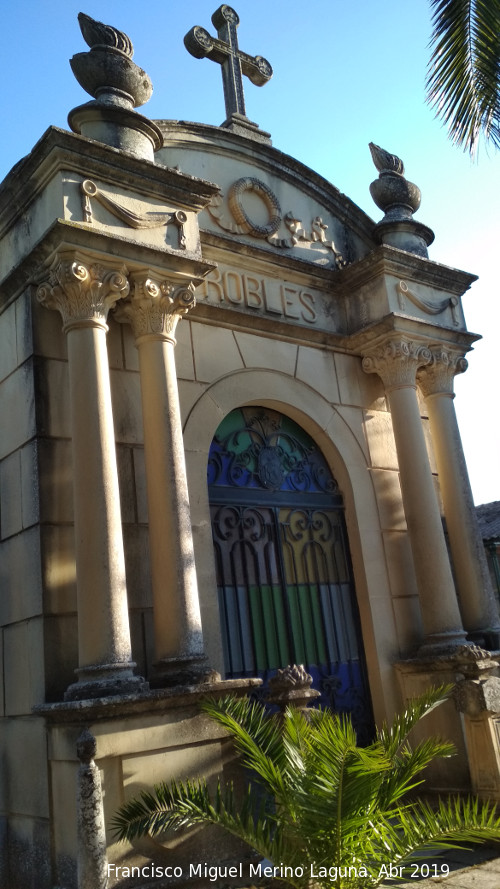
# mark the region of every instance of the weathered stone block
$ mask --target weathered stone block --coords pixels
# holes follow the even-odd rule
[[[293,377],[296,368],[298,348],[295,344],[245,333],[238,331],[234,335],[245,365],[248,368],[262,367],[268,369],[279,371]]]
[[[0,462],[0,520],[1,536],[3,540],[22,531],[22,507],[21,484],[21,450],[17,450]]]
[[[78,625],[75,602],[75,613],[51,615],[44,617],[45,688],[45,700],[49,703],[62,701],[66,690],[75,680],[75,671],[78,666]]]
[[[384,546],[392,596],[414,596],[418,595],[415,578],[413,558],[409,539],[406,531],[387,531],[383,533]]]
[[[33,372],[32,361],[27,361],[0,384],[0,395],[2,403],[2,414],[4,418],[8,418],[8,422],[3,422],[0,426],[0,460],[31,439],[35,433],[35,405]]]
[[[2,593],[0,600],[0,625],[10,624],[41,614],[42,610],[42,592],[40,532],[38,527],[33,527],[6,540],[1,545],[0,572],[0,586]]]
[[[45,692],[44,682],[43,619],[39,618],[14,624],[4,628],[4,666],[5,688],[5,711],[7,716],[29,715],[33,707],[44,702]],[[13,811],[24,811],[21,809],[13,809]]]
[[[117,442],[137,444],[143,441],[142,412],[141,404],[140,381],[139,374],[128,372],[111,370],[111,387],[115,433]]]
[[[76,612],[76,569],[75,558],[74,529],[72,525],[44,525],[41,529],[42,550],[43,558],[43,587],[44,609],[45,614],[66,613]]]
[[[398,470],[399,468],[392,424],[392,419],[389,413],[374,411],[370,411],[365,414],[365,421],[366,435],[369,447],[371,462],[372,466],[384,469]]]
[[[232,331],[192,322],[191,326],[193,341],[194,365],[197,380],[210,382],[226,374],[245,367]]]
[[[54,524],[72,523],[74,519],[73,506],[73,465],[71,441],[64,439],[40,439],[38,443],[40,486],[40,510],[42,522]]]
[[[318,392],[328,401],[333,404],[339,402],[339,393],[335,363],[333,355],[325,350],[299,346],[298,350],[297,363],[295,374],[296,378],[302,381]]]
[[[191,380],[195,380],[195,373],[193,357],[193,349],[191,337],[191,324],[186,318],[182,318],[177,326],[175,335],[177,343],[175,349],[175,358],[176,370],[178,379]]]
[[[16,318],[16,313],[15,304],[11,304],[0,316],[0,339],[2,343],[2,348],[0,351],[0,382],[9,376],[18,366],[17,349]]]

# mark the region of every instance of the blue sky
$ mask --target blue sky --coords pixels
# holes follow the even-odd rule
[[[477,162],[451,144],[445,130],[425,102],[425,77],[431,28],[428,0],[386,0],[383,5],[367,0],[347,4],[342,0],[318,0],[312,5],[299,0],[237,0],[234,5],[240,17],[239,39],[242,50],[268,58],[274,69],[273,79],[262,89],[246,83],[247,115],[272,134],[274,147],[294,156],[333,182],[375,220],[382,216],[370,198],[369,184],[376,176],[367,145],[371,140],[404,159],[407,177],[422,189],[422,205],[416,217],[433,229],[437,237],[429,252],[431,259],[481,276],[463,299],[469,329],[484,335],[469,358],[469,371],[456,381],[456,405],[476,503],[500,500],[500,427],[496,391],[500,301],[497,252],[500,248],[500,155],[481,145]],[[28,152],[49,125],[67,128],[67,112],[88,99],[72,75],[67,59],[86,48],[76,19],[79,10],[127,32],[135,46],[135,61],[149,73],[154,85],[153,98],[140,111],[153,118],[172,118],[220,124],[225,118],[220,68],[207,60],[194,60],[183,47],[183,36],[195,23],[214,33],[211,19],[217,0],[195,0],[182,4],[168,0],[148,0],[147,4],[129,0],[19,0],[1,11],[3,84],[1,104],[0,177]]]

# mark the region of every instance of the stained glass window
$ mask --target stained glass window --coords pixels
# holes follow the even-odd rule
[[[270,409],[252,406],[234,410],[221,422],[213,441],[208,462],[208,478],[224,657],[227,677],[261,676],[264,680],[278,668],[292,663],[305,664],[322,696],[321,701],[339,711],[351,711],[360,729],[366,732],[371,719],[357,607],[349,557],[342,498],[325,458],[311,437],[290,418]]]

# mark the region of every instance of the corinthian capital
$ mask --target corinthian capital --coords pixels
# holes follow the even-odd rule
[[[417,374],[417,380],[424,397],[440,394],[453,395],[453,383],[455,375],[464,372],[468,366],[467,360],[461,354],[442,348],[431,350],[432,360],[430,364],[420,369]]]
[[[154,279],[148,271],[131,274],[132,288],[131,297],[120,307],[119,320],[130,320],[136,340],[146,337],[151,337],[169,340],[175,343],[175,332],[178,321],[196,304],[193,284],[181,285],[176,287],[167,281],[159,281]]]
[[[95,261],[90,257],[75,251],[65,251],[60,253],[56,253],[43,281],[39,284],[36,295],[39,302],[47,308],[58,310],[63,318],[63,331],[76,327],[97,326],[107,329],[106,323],[108,312],[117,301],[127,295],[129,291],[126,267],[117,263],[113,264],[101,261]]]
[[[401,337],[386,341],[383,345],[366,352],[362,362],[363,370],[367,373],[377,373],[381,378],[386,389],[410,386],[415,386],[417,369],[431,361],[431,352],[421,344]]]

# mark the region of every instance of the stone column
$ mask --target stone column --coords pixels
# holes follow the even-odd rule
[[[195,304],[194,287],[156,280],[150,270],[131,274],[132,288],[131,298],[122,306],[121,317],[126,316],[131,322],[139,353],[148,503],[151,569],[154,610],[155,662],[151,685],[193,684],[207,678],[210,673],[205,660],[194,555],[184,449],[174,354],[176,326],[180,318]]]
[[[437,465],[451,551],[455,572],[455,579],[464,626],[473,639],[491,646],[496,649],[500,647],[500,622],[487,564],[485,551],[479,531],[472,494],[453,401],[454,397],[453,386],[454,375],[467,369],[467,361],[457,353],[442,348],[432,351],[432,363],[420,369],[417,375],[418,382],[427,404],[431,433]]]
[[[413,557],[425,636],[419,655],[431,656],[464,644],[465,640],[439,509],[429,462],[416,392],[416,369],[431,362],[431,353],[419,343],[410,341],[403,337],[395,337],[365,354],[362,367],[366,373],[377,373],[384,383],[392,418],[399,468],[403,502]]]
[[[55,255],[45,281],[38,286],[37,297],[43,306],[60,311],[67,337],[73,466],[75,545],[77,588],[79,657],[78,681],[69,687],[65,696],[67,700],[90,698],[138,691],[145,681],[133,675],[124,561],[117,469],[106,339],[108,311],[115,302],[128,294],[129,287],[125,268],[116,261],[112,263],[96,261],[76,251],[64,251]]]

